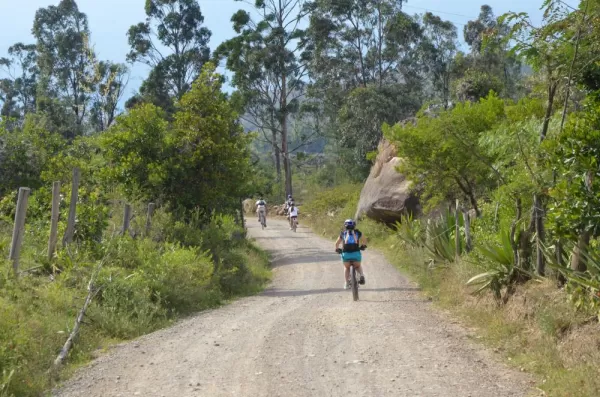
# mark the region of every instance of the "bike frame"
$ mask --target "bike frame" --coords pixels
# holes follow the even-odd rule
[[[359,300],[359,295],[358,291],[359,285],[357,277],[357,273],[355,265],[356,261],[350,261],[350,279],[351,289],[353,294],[353,298],[354,302]],[[361,246],[361,251],[365,250],[366,246],[362,247]],[[340,255],[341,257],[341,252]]]

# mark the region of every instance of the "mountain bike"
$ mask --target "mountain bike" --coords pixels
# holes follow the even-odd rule
[[[297,217],[291,217],[290,224],[291,222],[291,227],[293,232],[296,232],[297,226]]]
[[[266,216],[265,212],[261,211],[259,211],[259,222],[261,223],[261,227],[263,231],[266,226]]]
[[[350,283],[354,302],[359,300],[359,295],[358,291],[359,285],[356,269],[354,265],[355,265],[356,261],[350,261]],[[360,248],[361,251],[364,251],[367,247],[366,245],[362,245]],[[343,251],[339,249],[335,251],[341,255]]]

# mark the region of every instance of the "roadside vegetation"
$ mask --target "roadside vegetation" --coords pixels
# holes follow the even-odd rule
[[[18,270],[13,270],[14,261],[3,259],[0,265],[0,396],[39,396],[73,368],[88,361],[97,352],[119,341],[131,339],[163,327],[184,316],[219,305],[231,299],[260,291],[270,277],[267,255],[247,241],[241,222],[240,198],[253,191],[248,149],[251,136],[243,134],[228,100],[221,91],[221,80],[209,63],[189,91],[178,101],[171,121],[154,104],[141,105],[127,114],[119,116],[109,131],[69,140],[46,130],[39,115],[28,115],[22,126],[0,125],[3,175],[0,187],[0,255],[8,259],[17,201],[16,188],[24,186],[31,187]],[[88,293],[94,295],[68,358],[67,372],[53,363],[71,332]],[[71,174],[76,166],[81,173],[73,242],[63,241],[68,221]],[[58,250],[52,255],[48,255],[53,181],[60,181],[62,197],[59,201]],[[128,229],[123,233],[125,203],[131,207]],[[154,202],[157,208],[147,222],[148,202]]]
[[[383,252],[388,260],[421,287],[424,295],[431,298],[436,306],[459,318],[464,325],[473,330],[477,340],[486,344],[518,370],[530,372],[536,376],[537,386],[551,396],[572,396],[575,389],[580,396],[595,396],[600,387],[597,374],[600,363],[600,326],[598,322],[598,312],[585,305],[583,301],[574,301],[572,297],[573,286],[558,289],[554,279],[541,279],[521,285],[506,304],[500,306],[492,294],[473,294],[474,288],[467,285],[468,280],[494,267],[495,263],[474,252],[459,259],[440,262],[439,256],[426,247],[416,247],[407,241],[407,234],[400,225],[397,231],[369,219],[359,221],[359,228],[369,240],[369,246]],[[348,184],[335,188],[313,193],[304,206],[304,222],[308,223],[313,231],[333,241],[338,235],[344,220],[354,216],[361,185]],[[475,228],[486,220],[484,215],[483,219],[474,221]],[[449,251],[453,250],[454,241],[450,235]],[[495,239],[497,234],[490,232],[488,238]],[[486,207],[484,214],[491,212]]]
[[[363,217],[358,223],[373,245],[384,251],[390,261],[410,274],[437,304],[462,318],[468,326],[478,329],[477,334],[519,369],[537,374],[540,389],[553,396],[596,396],[600,391],[598,379],[600,335],[600,257],[598,253],[599,157],[598,47],[600,9],[594,2],[582,1],[574,10],[560,1],[543,1],[544,18],[540,27],[533,24],[526,13],[508,13],[497,18],[484,6],[478,20],[468,22],[463,35],[472,52],[451,54],[439,96],[424,102],[411,116],[390,121],[378,118],[378,137],[391,142],[402,160],[397,170],[411,181],[423,208],[420,213],[399,213],[396,224],[385,226]],[[358,162],[353,154],[377,167],[390,159],[377,158],[373,146],[357,150],[365,140],[356,138],[351,152],[332,146],[333,160],[300,175],[296,191],[305,192],[304,213],[315,231],[334,239],[344,219],[355,216],[366,172],[347,165],[344,161]],[[334,130],[351,121],[345,128],[355,128],[359,120],[366,123],[357,132],[366,135],[386,101],[367,100],[356,106],[362,87],[342,99],[342,109],[322,123]],[[427,32],[447,37],[440,25]],[[454,74],[462,67],[468,68],[468,76]],[[444,101],[444,86],[452,102]],[[524,73],[524,64],[534,73]],[[385,196],[380,203],[393,200]]]
[[[365,179],[378,159],[378,144],[385,138],[403,161],[396,170],[410,180],[422,210],[412,214],[394,207],[397,222],[385,225],[361,218],[360,229],[397,265],[413,276],[433,300],[480,330],[480,335],[519,368],[539,375],[539,387],[554,396],[599,396],[600,230],[600,165],[600,6],[595,1],[581,0],[576,8],[557,0],[541,0],[542,20],[538,27],[525,12],[497,16],[487,4],[460,31],[454,23],[430,12],[412,16],[403,1],[255,0],[253,13],[242,9],[230,18],[236,35],[223,43],[213,44],[196,0],[146,0],[146,19],[127,30],[128,65],[97,58],[87,18],[74,0],[65,0],[37,11],[33,23],[34,43],[14,43],[0,62],[0,252],[8,258],[19,187],[31,188],[19,272],[12,261],[0,261],[0,397],[38,395],[56,380],[56,373],[48,373],[93,285],[94,298],[67,362],[82,364],[100,347],[163,327],[180,316],[214,306],[230,298],[258,291],[269,276],[266,256],[247,241],[241,220],[243,199],[260,195],[270,204],[279,204],[291,193],[315,231],[333,238],[345,218],[354,216]],[[53,182],[62,183],[58,235],[70,237],[59,242],[56,253],[48,251]],[[135,63],[145,64],[150,71],[133,97],[125,98],[129,66]],[[75,168],[81,170],[74,233],[67,226],[71,182]],[[215,72],[217,64],[231,71],[232,94],[223,93],[224,77]],[[145,227],[148,204],[157,204],[149,228]],[[133,208],[124,234],[125,203]]]

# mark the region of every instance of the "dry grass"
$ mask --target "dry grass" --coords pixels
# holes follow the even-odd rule
[[[538,386],[549,396],[600,396],[600,326],[595,318],[588,313],[579,311],[569,302],[565,293],[557,288],[551,280],[530,283],[521,287],[506,305],[501,308],[489,295],[473,297],[464,282],[473,274],[472,264],[460,263],[436,272],[427,274],[415,267],[407,272],[417,279],[427,295],[431,296],[438,305],[457,315],[465,326],[474,328],[482,341],[503,355],[507,361],[517,368],[535,374],[539,380]],[[393,255],[388,255],[397,265]]]

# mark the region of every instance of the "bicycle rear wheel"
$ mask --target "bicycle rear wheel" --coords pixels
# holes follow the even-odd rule
[[[358,289],[358,284],[356,276],[356,270],[354,266],[353,264],[351,267],[351,285],[353,297],[354,302],[359,300]]]

